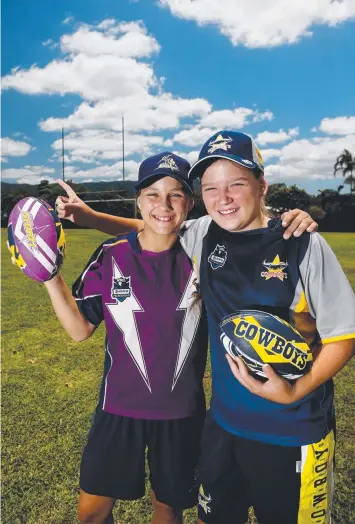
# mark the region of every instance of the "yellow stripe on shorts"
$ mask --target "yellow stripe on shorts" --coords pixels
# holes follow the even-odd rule
[[[335,444],[334,432],[332,430],[326,437],[319,442],[302,447],[301,478],[301,485],[300,500],[298,516],[298,524],[330,524],[331,520],[331,508],[333,484],[333,471]]]

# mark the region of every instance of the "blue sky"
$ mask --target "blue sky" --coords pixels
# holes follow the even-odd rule
[[[199,149],[207,138],[220,128],[242,130],[255,138],[263,154],[269,182],[295,183],[313,193],[325,187],[337,188],[343,179],[333,177],[332,166],[344,147],[355,153],[355,0],[300,0],[292,5],[286,0],[220,0],[216,2],[209,0],[99,0],[48,2],[44,1],[14,2],[8,0],[3,3],[2,75],[3,79],[2,143],[2,176],[4,181],[37,183],[44,178],[51,180],[61,176],[61,126],[66,130],[66,178],[78,181],[122,179],[121,137],[121,114],[125,115],[126,177],[135,180],[139,162],[146,156],[167,149],[186,156],[192,162],[196,160]]]

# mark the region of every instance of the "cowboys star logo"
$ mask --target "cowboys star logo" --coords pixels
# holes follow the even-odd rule
[[[208,153],[211,154],[217,150],[220,149],[226,151],[231,148],[230,142],[233,140],[229,137],[224,138],[220,133],[215,140],[210,142],[209,143],[210,148],[208,149]]]
[[[265,259],[262,265],[268,270],[261,272],[261,277],[265,278],[266,281],[272,278],[277,278],[282,281],[287,278],[287,273],[283,270],[288,267],[288,262],[281,262],[279,255],[276,255],[272,262],[267,262]]]
[[[173,171],[179,171],[179,169],[171,155],[165,155],[159,162],[158,166],[155,169],[155,170],[165,168],[167,168]]]

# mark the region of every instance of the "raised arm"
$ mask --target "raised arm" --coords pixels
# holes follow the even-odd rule
[[[99,230],[110,235],[116,236],[134,230],[139,230],[143,228],[143,221],[138,219],[132,219],[108,214],[95,211],[76,195],[75,191],[66,183],[59,179],[56,182],[63,188],[67,195],[59,196],[56,201],[56,207],[59,218],[69,220],[81,226]],[[295,209],[282,214],[282,224],[285,228],[284,238],[287,239],[293,235],[297,237],[306,231],[313,232],[318,229],[318,224],[303,210]]]
[[[78,308],[75,300],[72,295],[61,274],[59,272],[54,278],[44,283],[50,298],[55,312],[62,326],[73,339],[78,342],[85,340],[90,337],[95,329],[95,326],[88,321],[81,313]]]
[[[73,189],[68,184],[58,179],[57,182],[66,192],[66,196],[59,196],[56,201],[56,207],[59,218],[64,218],[82,226],[98,230],[111,235],[115,236],[137,229],[142,229],[143,222],[138,219],[132,219],[110,215],[105,213],[101,213],[93,210],[82,200],[78,197]]]

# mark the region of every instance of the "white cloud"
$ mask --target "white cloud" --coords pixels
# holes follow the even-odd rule
[[[25,156],[33,149],[31,145],[23,141],[19,141],[6,137],[0,139],[1,147],[1,158],[3,162],[7,162],[7,157],[20,157]]]
[[[206,115],[201,117],[197,125],[182,130],[173,136],[173,142],[192,147],[202,145],[208,138],[220,129],[241,129],[248,125],[265,120],[272,120],[274,116],[271,111],[260,112],[249,108],[241,107],[230,110],[228,109],[208,112]]]
[[[12,88],[27,94],[78,94],[89,101],[112,98],[119,96],[128,96],[132,93],[143,94],[151,87],[156,86],[158,82],[150,65],[136,60],[137,57],[147,57],[159,50],[159,46],[154,38],[148,35],[141,24],[136,24],[117,25],[118,34],[105,33],[97,28],[82,25],[72,34],[63,35],[60,40],[60,47],[64,57],[52,61],[43,68],[33,65],[28,69],[14,68],[12,72],[3,78],[3,88],[8,89]]]
[[[292,44],[304,37],[312,35],[312,28],[316,25],[324,25],[333,26],[355,17],[355,2],[351,0],[338,1],[320,0],[316,1],[300,0],[293,2],[286,0],[217,0],[158,0],[161,6],[168,7],[175,16],[189,20],[194,20],[200,25],[212,24],[218,27],[222,34],[228,37],[233,45],[244,45],[250,48],[279,46],[285,44]]]
[[[43,131],[60,131],[62,126],[67,130],[94,129],[105,129],[117,131],[121,130],[121,117],[126,112],[125,127],[129,132],[152,131],[178,128],[182,118],[202,118],[211,112],[211,105],[203,98],[191,99],[177,98],[163,90],[163,79],[157,79],[152,65],[147,59],[152,58],[160,49],[158,42],[149,34],[141,22],[118,22],[112,19],[106,19],[95,27],[82,24],[72,33],[63,35],[60,40],[62,57],[52,61],[43,68],[34,65],[28,69],[15,69],[3,79],[3,89],[15,89],[27,94],[77,94],[84,100],[68,118],[50,118],[39,123]]]
[[[351,133],[355,133],[355,116],[351,116],[347,117],[343,115],[342,117],[330,118],[323,118],[320,124],[319,129],[325,133],[336,135],[346,135]]]
[[[197,126],[190,129],[183,130],[178,133],[173,137],[173,141],[184,145],[192,147],[201,145],[215,132],[210,128],[201,128]]]
[[[258,134],[255,140],[257,144],[262,146],[269,143],[279,143],[287,141],[299,135],[299,128],[294,128],[287,131],[281,129],[277,132],[273,132],[265,131]]]
[[[160,48],[159,44],[153,37],[148,35],[144,26],[138,23],[124,23],[118,24],[113,20],[105,20],[94,29],[86,25],[81,25],[75,33],[68,35],[62,35],[60,43],[61,49],[63,53],[70,53],[75,56],[81,54],[88,56],[97,56],[108,55],[123,58],[135,58],[148,57],[155,53],[159,52]]]
[[[15,89],[28,94],[60,94],[75,93],[81,97],[82,101],[71,114],[63,118],[50,117],[39,123],[41,129],[47,132],[60,131],[63,126],[66,133],[65,143],[67,162],[97,163],[121,158],[121,137],[122,115],[125,115],[125,155],[150,155],[163,146],[169,148],[178,143],[194,148],[200,145],[219,128],[241,128],[252,123],[273,119],[272,111],[261,111],[244,107],[214,111],[209,102],[202,98],[188,99],[175,97],[163,89],[164,79],[157,79],[151,60],[160,49],[158,42],[147,31],[142,22],[118,22],[114,19],[109,18],[94,26],[80,24],[70,33],[64,34],[60,39],[60,57],[41,68],[35,65],[27,69],[15,69],[3,79],[3,88]],[[56,153],[54,159],[60,159],[61,141],[57,139],[52,146]],[[191,121],[190,127],[177,132],[186,118]],[[161,136],[163,130],[174,130],[175,137]]]
[[[74,21],[74,17],[73,16],[69,16],[65,18],[62,22],[63,24],[67,25],[73,22]]]
[[[42,42],[42,45],[45,47],[49,47],[50,49],[54,49],[58,47],[59,44],[55,42],[51,39],[47,39],[46,41]]]
[[[205,99],[190,99],[174,98],[169,92],[154,96],[146,92],[136,92],[111,99],[105,99],[93,104],[84,101],[68,118],[49,118],[39,124],[43,131],[59,131],[63,127],[67,130],[98,128],[120,131],[122,124],[122,115],[125,114],[125,130],[134,132],[143,131],[155,131],[178,128],[182,118],[191,117],[191,118],[203,116],[211,110],[210,104]]]
[[[269,111],[262,113],[256,111],[249,108],[241,107],[232,110],[224,109],[226,110],[213,111],[204,117],[201,118],[200,125],[203,127],[208,127],[220,129],[230,129],[228,128],[240,129],[249,124],[257,121],[270,120],[273,118],[273,114]]]
[[[101,160],[112,160],[122,158],[122,134],[114,131],[92,130],[70,132],[65,138],[65,144],[66,162],[71,162],[94,163]],[[156,147],[161,148],[164,142],[163,137],[154,135],[147,135],[125,134],[125,157],[135,154],[146,156],[151,155]],[[57,152],[57,157],[61,157],[62,145],[62,141],[59,139],[52,144],[52,148]]]
[[[8,179],[17,181],[17,183],[38,184],[41,180],[46,179],[50,179],[46,175],[55,173],[55,169],[44,166],[33,166],[27,165],[21,168],[10,168],[2,170],[2,178],[8,180]]]
[[[281,151],[277,149],[262,149],[261,152],[262,157],[265,164],[270,158],[278,157],[281,155]]]
[[[292,179],[296,181],[300,179],[324,179],[333,178],[333,167],[337,157],[341,154],[344,149],[348,149],[353,150],[355,143],[355,134],[349,134],[348,136],[336,138],[332,137],[317,137],[310,139],[302,139],[293,141],[281,148],[279,163],[267,166],[266,173],[273,181],[285,181]]]
[[[75,180],[92,178],[92,181],[103,181],[122,180],[122,162],[117,162],[111,165],[104,165],[89,169],[86,170],[82,169],[73,170],[70,174],[66,174],[66,178]],[[139,163],[132,160],[125,161],[125,180],[137,180],[138,177]]]
[[[199,150],[192,150],[194,151],[184,152],[174,151],[175,154],[185,159],[192,165],[198,160]]]

